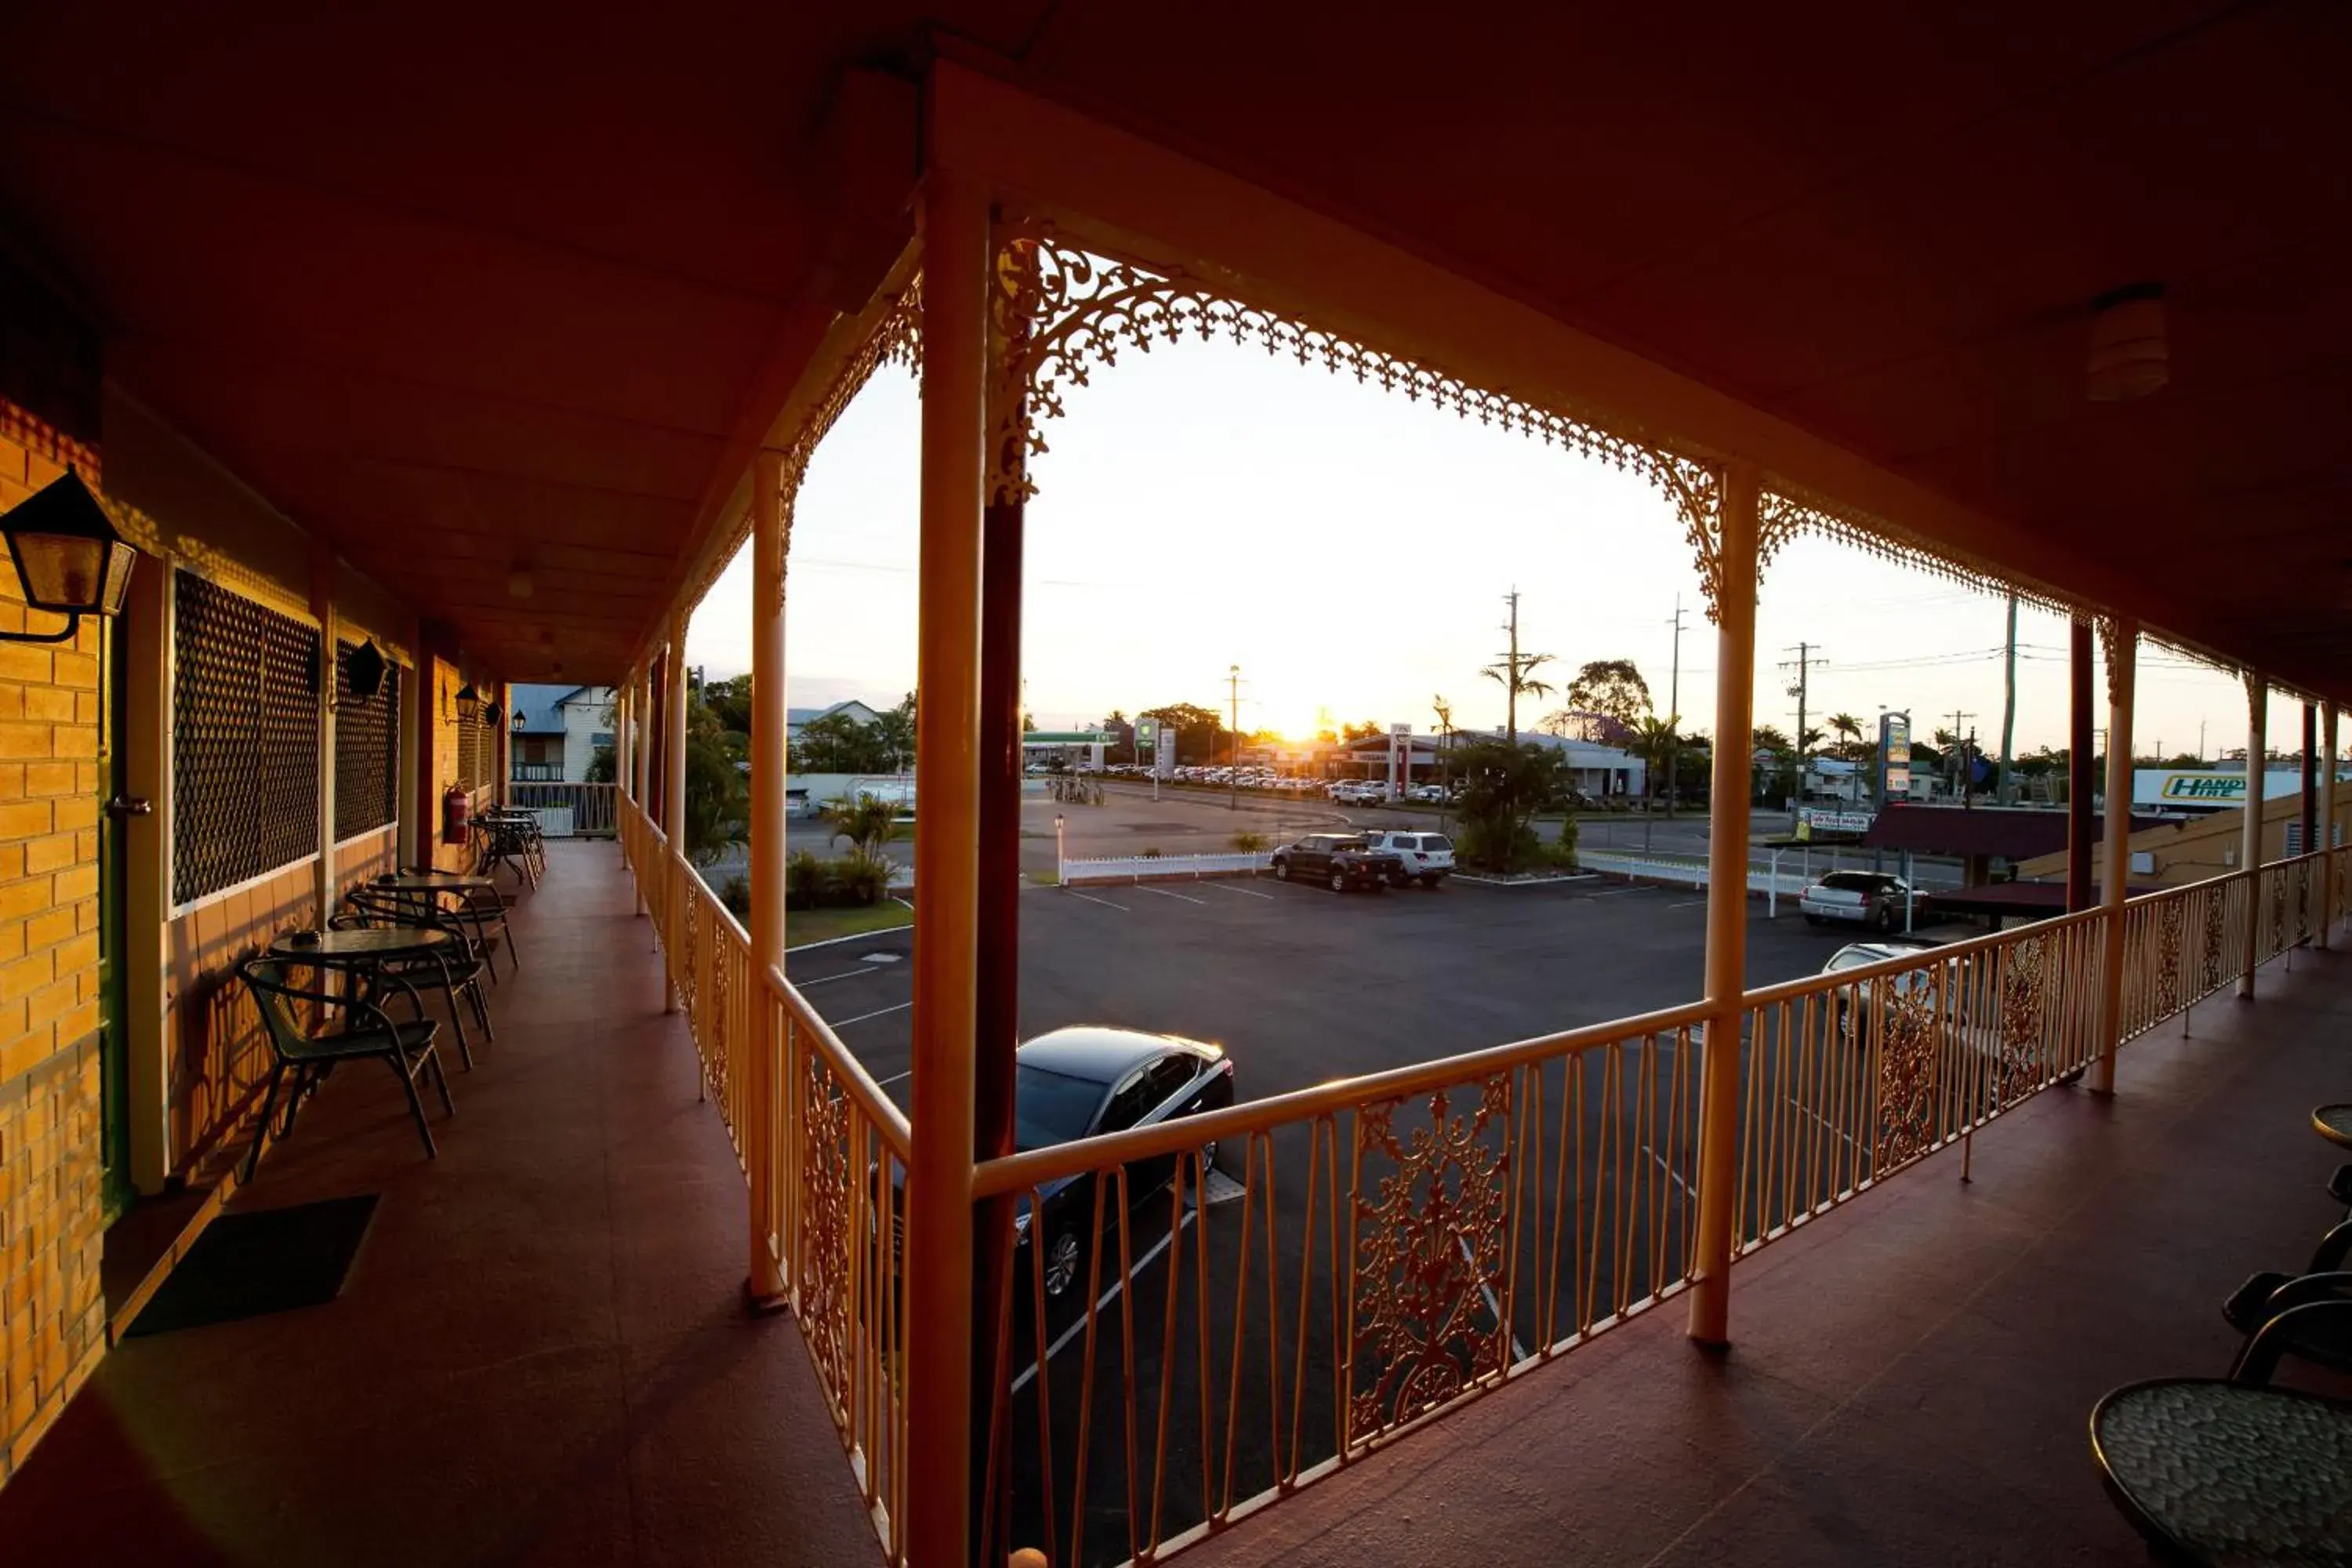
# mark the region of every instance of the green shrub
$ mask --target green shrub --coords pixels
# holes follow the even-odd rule
[[[1266,835],[1255,832],[1244,831],[1234,834],[1229,841],[1232,849],[1236,852],[1248,853],[1264,852],[1269,846],[1270,840]]]
[[[886,897],[894,865],[887,856],[860,847],[832,864],[833,890],[835,902],[855,907],[871,907]]]
[[[1148,847],[1140,851],[1141,858],[1157,858],[1162,857],[1163,852],[1159,847]]]
[[[719,892],[724,906],[740,920],[748,920],[751,912],[751,894],[749,880],[745,876],[739,874],[727,877]]]
[[[802,849],[788,855],[784,869],[787,908],[812,909],[819,907],[824,902],[830,881],[829,863],[812,850]]]

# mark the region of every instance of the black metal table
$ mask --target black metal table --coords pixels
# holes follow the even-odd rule
[[[376,927],[284,935],[274,941],[269,950],[270,956],[288,962],[308,962],[326,967],[368,969],[385,961],[425,955],[452,941],[448,932],[433,927]]]
[[[2170,1561],[2233,1566],[2352,1561],[2352,1405],[2292,1391],[2200,1379],[2168,1379],[2127,1385],[2104,1396],[2090,1416],[2093,1448],[2111,1497],[2140,1532]]]
[[[2314,1128],[2322,1136],[2342,1147],[2352,1148],[2352,1103],[2336,1103],[2316,1107],[2312,1113]]]
[[[403,893],[425,893],[496,891],[495,882],[488,877],[454,873],[424,874],[404,873],[378,876],[366,886]]]

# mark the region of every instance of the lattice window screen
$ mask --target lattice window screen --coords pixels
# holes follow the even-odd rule
[[[467,721],[461,719],[458,725],[457,747],[458,780],[460,786],[470,791],[478,788],[490,782],[492,752],[487,726],[478,721]]]
[[[340,641],[337,653],[336,773],[336,837],[338,842],[390,824],[397,817],[398,797],[400,667],[388,664],[382,687],[375,697],[362,703],[352,697],[347,666],[356,645]]]
[[[173,898],[184,905],[300,859],[319,850],[317,683],[321,645],[319,630],[186,572],[175,574],[173,774]]]

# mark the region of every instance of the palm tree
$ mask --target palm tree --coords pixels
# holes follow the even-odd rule
[[[1851,713],[1840,712],[1830,716],[1825,721],[1831,731],[1840,736],[1842,744],[1847,748],[1846,760],[1852,760],[1851,747],[1858,747],[1863,732],[1862,722]]]
[[[1516,714],[1517,699],[1522,693],[1538,698],[1549,696],[1555,689],[1549,682],[1531,678],[1529,672],[1553,660],[1553,656],[1547,653],[1531,653],[1508,656],[1481,670],[1485,677],[1505,686],[1507,692],[1507,737],[1510,744],[1517,745]]]
[[[1677,718],[1672,715],[1662,718],[1651,713],[1636,721],[1626,748],[1645,762],[1645,796],[1654,797],[1657,774],[1678,748]]]
[[[873,793],[862,793],[854,799],[845,798],[828,804],[824,809],[824,819],[834,829],[835,838],[847,841],[868,856],[881,856],[894,831],[898,807]]]
[[[1433,697],[1433,710],[1437,720],[1442,741],[1441,752],[1441,786],[1450,794],[1450,768],[1454,730],[1453,712],[1449,700],[1440,694]]]

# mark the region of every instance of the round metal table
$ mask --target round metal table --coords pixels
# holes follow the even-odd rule
[[[278,937],[268,949],[271,957],[291,962],[309,962],[324,966],[367,967],[384,961],[419,955],[449,943],[450,933],[434,927],[373,927],[308,933],[311,940],[297,940],[293,933]]]
[[[2336,1103],[2315,1107],[2312,1114],[2313,1127],[2322,1136],[2342,1147],[2352,1148],[2352,1103]]]
[[[2167,1379],[2128,1385],[2106,1394],[2091,1414],[2094,1455],[2116,1504],[2150,1542],[2189,1563],[2241,1565],[2334,1563],[2352,1558],[2352,1405],[2297,1392],[2200,1379]]]
[[[454,873],[422,874],[404,873],[378,877],[362,886],[393,891],[420,893],[495,891],[495,885],[491,879],[484,877]]]

